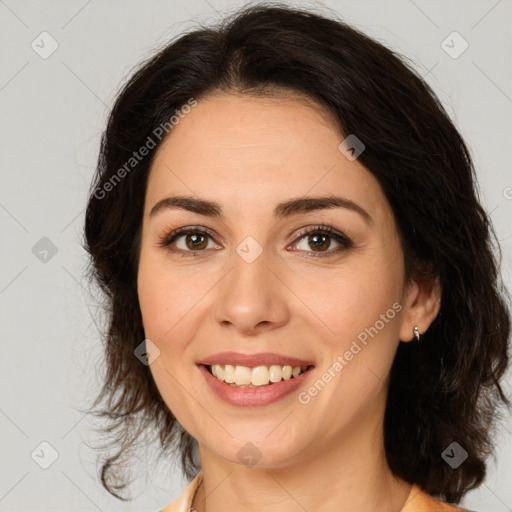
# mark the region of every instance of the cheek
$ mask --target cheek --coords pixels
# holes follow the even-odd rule
[[[168,408],[180,419],[189,417],[192,404],[188,403],[188,395],[183,393],[183,382],[187,381],[184,367],[181,363],[187,344],[187,332],[190,333],[190,327],[185,320],[192,307],[192,303],[198,300],[183,286],[183,279],[168,273],[161,263],[141,252],[138,276],[138,294],[146,338],[154,342],[160,351],[159,355],[150,366],[150,370],[156,385]]]
[[[183,417],[190,413],[189,408],[195,405],[188,394],[183,391],[183,382],[194,383],[194,376],[190,373],[196,371],[195,364],[184,365],[182,361],[191,361],[194,357],[192,353],[195,344],[191,343],[195,333],[203,323],[207,300],[207,292],[212,286],[208,279],[203,279],[195,273],[179,271],[175,267],[171,269],[165,259],[157,254],[145,254],[141,252],[138,276],[138,287],[139,303],[143,320],[145,337],[153,342],[159,348],[159,355],[150,366],[154,380],[164,400],[176,416]]]
[[[350,390],[357,395],[365,390],[372,395],[379,390],[391,366],[398,343],[399,336],[400,288],[401,282],[400,265],[396,265],[393,258],[376,252],[373,258],[361,258],[346,271],[341,271],[329,280],[327,301],[319,291],[309,294],[309,299],[318,309],[311,307],[316,312],[321,311],[318,315],[329,329],[326,336],[322,338],[323,350],[327,356],[325,361],[327,369],[336,361],[340,362],[342,369],[338,371],[331,370],[337,375],[335,380],[343,391],[345,398],[339,397],[344,401],[351,395]]]
[[[171,327],[170,309],[170,304],[174,298],[169,296],[169,287],[165,285],[165,280],[157,278],[157,273],[153,271],[142,263],[139,268],[138,283],[138,290],[139,302],[142,315],[145,332],[147,337],[161,338],[163,333]]]
[[[334,338],[346,340],[355,336],[367,327],[374,325],[399,299],[399,275],[394,268],[388,268],[380,261],[351,266],[349,270],[329,275],[323,293],[320,289],[311,287],[312,283],[306,282],[304,290],[309,288],[310,292],[302,296],[309,298],[304,301],[315,305],[313,309],[318,312],[318,316],[324,320]],[[394,311],[390,314],[395,317]]]
[[[167,268],[164,258],[152,256],[149,252],[141,251],[141,255],[138,273],[138,297],[146,335],[162,341],[172,337],[172,333],[176,331],[182,320],[206,292],[202,288],[202,283],[193,278]]]

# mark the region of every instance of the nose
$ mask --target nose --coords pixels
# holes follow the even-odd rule
[[[281,327],[290,320],[290,291],[283,282],[283,276],[279,276],[279,265],[269,261],[264,250],[254,261],[250,262],[243,259],[238,253],[234,252],[232,257],[230,270],[215,289],[214,306],[215,319],[223,328],[230,327],[245,335],[254,335]]]

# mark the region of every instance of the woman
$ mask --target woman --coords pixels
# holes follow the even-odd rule
[[[383,512],[455,511],[464,494],[482,482],[492,441],[496,407],[506,400],[499,383],[506,369],[510,314],[492,246],[493,228],[477,197],[474,171],[467,147],[431,89],[391,51],[338,20],[278,5],[260,5],[240,11],[217,27],[194,30],[171,43],[138,69],[118,95],[103,138],[97,173],[86,212],[85,246],[91,256],[91,272],[105,293],[110,313],[107,335],[107,373],[103,388],[93,407],[108,399],[99,414],[111,420],[108,431],[119,450],[103,461],[101,482],[114,496],[127,485],[116,471],[142,432],[157,432],[165,454],[177,449],[190,482],[183,494],[163,511],[292,510]]]

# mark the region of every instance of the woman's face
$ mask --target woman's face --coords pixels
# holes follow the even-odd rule
[[[400,339],[411,340],[413,326],[407,313],[412,299],[403,293],[404,274],[403,257],[392,211],[376,179],[356,160],[350,159],[337,148],[343,140],[320,110],[293,96],[281,99],[218,94],[200,101],[174,128],[158,150],[152,166],[146,191],[138,282],[138,290],[146,338],[159,347],[150,369],[163,399],[186,430],[199,441],[201,451],[235,463],[257,463],[275,467],[303,461],[320,450],[348,441],[361,433],[378,435],[384,413],[388,375]],[[219,363],[227,380],[256,383],[255,388],[235,387],[208,374],[207,365]],[[284,366],[309,366],[296,380]],[[342,198],[330,207],[321,197]],[[176,206],[175,195],[191,198]],[[172,237],[174,230],[190,230]]]

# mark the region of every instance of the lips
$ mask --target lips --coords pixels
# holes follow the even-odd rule
[[[300,386],[305,386],[308,381],[314,377],[314,369],[309,369],[297,377],[264,386],[248,388],[244,387],[236,387],[221,381],[212,375],[206,366],[202,364],[197,364],[199,371],[210,390],[220,399],[230,405],[238,407],[259,407],[268,406],[286,398],[299,390]]]
[[[302,366],[314,366],[314,362],[284,355],[268,352],[253,354],[245,354],[237,352],[223,352],[208,356],[196,363],[199,365],[210,366],[216,364],[225,365],[227,364],[251,367],[276,365],[283,366],[288,365],[293,367]]]

